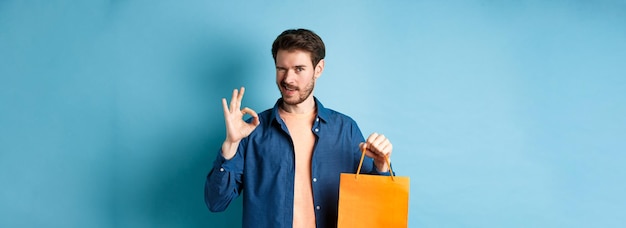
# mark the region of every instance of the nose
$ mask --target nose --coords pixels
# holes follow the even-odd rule
[[[284,73],[284,77],[283,81],[286,83],[290,84],[295,81],[296,76],[295,71],[293,69],[289,69]]]

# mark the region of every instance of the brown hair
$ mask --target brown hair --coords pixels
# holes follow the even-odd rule
[[[314,68],[325,56],[325,46],[322,40],[318,35],[311,31],[306,29],[288,29],[283,32],[277,37],[273,43],[272,48],[272,53],[275,63],[278,50],[300,50],[309,52]]]

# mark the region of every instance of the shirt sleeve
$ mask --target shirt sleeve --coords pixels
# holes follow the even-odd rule
[[[232,159],[226,160],[222,155],[222,151],[220,149],[211,169],[207,176],[205,184],[205,202],[210,211],[215,212],[224,211],[227,207],[241,192],[243,185],[242,186],[243,165],[244,161],[242,153],[243,153],[242,144],[240,144],[236,154]]]

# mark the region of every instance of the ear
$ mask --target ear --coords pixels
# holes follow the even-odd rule
[[[324,69],[324,65],[325,63],[324,59],[321,59],[315,67],[315,73],[314,75],[315,79],[319,78],[321,75]]]

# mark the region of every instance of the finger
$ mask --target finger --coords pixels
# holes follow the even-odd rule
[[[379,147],[379,145],[383,142],[385,138],[384,135],[382,135],[377,133],[373,133],[368,137],[367,141],[368,145],[368,149],[372,150],[374,152],[378,153]]]
[[[258,117],[258,114],[253,110],[247,107],[244,108],[240,111],[244,114],[248,114],[252,116],[253,117]]]
[[[382,135],[378,135],[371,144],[376,150],[380,151],[383,145],[386,141],[388,141],[385,136],[381,134]]]
[[[368,150],[367,149],[365,155],[368,157],[376,159],[378,156],[377,154],[372,152]]]
[[[238,95],[238,102],[241,103],[241,101],[242,101],[245,90],[245,88],[243,87],[240,88],[240,93]]]
[[[374,158],[376,157],[376,154],[372,152],[368,149],[367,150],[368,144],[366,142],[362,142],[359,144],[360,152],[365,151],[365,155],[369,157]]]
[[[241,107],[243,97],[245,90],[245,88],[243,87],[241,87],[237,96],[237,103],[236,110],[239,110]]]
[[[387,139],[386,141],[381,147],[380,151],[383,156],[390,156],[392,149],[392,145]]]
[[[236,89],[234,89],[232,95],[230,105],[230,112],[233,112],[239,108],[237,104],[238,90]]]
[[[255,125],[255,126],[260,124],[259,117],[258,119],[258,114],[253,110],[247,107],[245,107],[242,111],[243,114],[248,114],[252,116],[253,118],[252,124]]]
[[[366,150],[365,156],[366,155],[368,157],[373,158],[375,160],[380,160],[385,158],[386,157],[378,153],[376,153],[370,150]]]
[[[230,113],[229,108],[227,102],[225,98],[222,98],[222,103],[224,115],[226,116]]]
[[[373,133],[369,136],[368,137],[366,141],[367,144],[372,144],[378,136],[378,133],[375,132]]]

